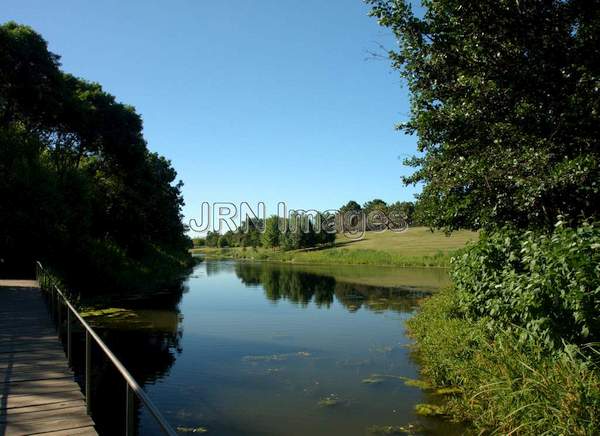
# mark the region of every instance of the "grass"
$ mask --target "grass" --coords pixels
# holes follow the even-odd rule
[[[421,365],[423,378],[443,392],[448,388],[457,395],[450,396],[438,412],[454,419],[470,422],[477,433],[533,435],[548,434],[595,435],[600,428],[600,370],[594,350],[588,347],[586,352],[573,346],[567,346],[564,351],[552,355],[531,341],[523,343],[513,334],[497,334],[494,340],[488,335],[486,318],[474,322],[463,319],[457,314],[455,290],[448,289],[433,296],[424,302],[417,316],[408,321],[409,330],[416,340],[416,355]]]
[[[216,248],[205,248],[193,250],[194,253],[200,253],[212,258],[230,258],[299,263],[304,264],[368,265],[377,266],[411,266],[444,267],[448,266],[453,252],[464,246],[470,241],[477,239],[477,232],[459,231],[448,236],[441,232],[432,232],[426,227],[415,227],[401,233],[387,232],[379,233],[367,232],[363,239],[357,240],[349,239],[342,235],[338,235],[334,246],[308,250],[301,250],[285,252],[280,250],[243,248],[220,249]]]

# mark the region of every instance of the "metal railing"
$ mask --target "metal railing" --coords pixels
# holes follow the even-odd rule
[[[53,283],[49,275],[40,262],[36,262],[36,277],[41,289],[49,294],[51,311],[57,314],[60,335],[61,316],[60,303],[67,307],[66,336],[67,360],[72,364],[72,337],[71,326],[73,316],[85,330],[85,374],[84,393],[86,401],[87,414],[91,415],[92,395],[92,340],[96,343],[124,379],[126,383],[126,398],[125,435],[130,436],[135,435],[135,415],[134,394],[149,411],[164,433],[171,436],[177,436],[177,434],[133,377],[124,366],[87,322],[81,316],[61,290]]]

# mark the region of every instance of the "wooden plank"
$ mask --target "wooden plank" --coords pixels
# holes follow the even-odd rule
[[[69,368],[62,368],[58,369],[55,367],[51,367],[51,369],[41,370],[37,368],[31,369],[27,371],[7,371],[3,374],[0,370],[0,385],[15,382],[39,380],[54,379],[72,379],[72,373]]]
[[[20,344],[16,344],[5,346],[0,346],[0,357],[7,357],[2,355],[24,353],[28,354],[33,353],[42,353],[64,352],[62,345],[58,341],[53,344]]]
[[[54,432],[35,433],[31,435],[55,436],[97,436],[97,432],[95,430],[93,426],[86,426],[88,427],[83,427],[72,429],[58,431]]]
[[[0,372],[5,375],[8,372],[31,371],[41,371],[50,370],[53,368],[61,368],[68,369],[70,368],[64,359],[49,359],[47,360],[38,360],[34,362],[28,361],[16,361],[9,363],[0,363]]]
[[[81,405],[80,401],[77,399],[73,400],[61,402],[31,406],[26,406],[14,408],[6,409],[0,409],[0,416],[10,415],[25,414],[31,412],[38,412],[43,411],[56,410],[74,406],[75,405]]]
[[[13,423],[18,422],[39,420],[43,419],[79,415],[86,415],[86,407],[79,402],[71,402],[71,406],[66,403],[58,403],[65,405],[61,408],[55,408],[43,410],[29,412],[13,413],[9,415],[7,414],[4,415],[0,414],[0,423],[6,423],[8,422]]]
[[[31,288],[32,283],[21,283],[19,289],[2,287],[3,282],[0,280],[0,435],[7,436],[42,434],[58,436],[75,435],[97,435],[93,422],[86,412],[85,401],[66,359],[63,346],[59,339],[39,289]]]
[[[7,409],[28,406],[34,406],[65,402],[75,400],[83,402],[84,398],[80,390],[75,390],[60,392],[54,392],[48,391],[41,394],[20,395],[16,396],[8,394],[6,401],[1,396],[0,404],[3,404],[3,407]]]
[[[2,279],[4,280],[0,280],[0,287],[4,287],[13,288],[21,287],[38,288],[38,284],[36,280],[32,280]]]
[[[22,362],[24,361],[32,363],[36,363],[37,361],[41,361],[50,359],[54,360],[59,359],[66,360],[63,349],[58,349],[56,350],[38,350],[26,352],[4,353],[0,355],[0,362],[6,363],[17,362]]]
[[[54,365],[66,362],[66,359],[62,356],[54,354],[39,354],[36,358],[32,359],[31,354],[27,355],[19,356],[14,356],[10,359],[0,360],[0,370],[28,366],[43,366]]]
[[[57,334],[37,335],[24,335],[21,333],[4,337],[0,337],[0,346],[6,347],[15,344],[38,344],[49,345],[56,344],[59,337]]]
[[[30,421],[14,422],[8,422],[6,426],[5,436],[21,436],[37,434],[45,434],[52,431],[62,431],[84,427],[88,427],[93,425],[93,421],[86,415],[80,416],[51,417],[44,419]],[[70,432],[66,434],[74,434]]]
[[[0,384],[0,395],[8,395],[12,396],[38,394],[38,393],[42,394],[45,392],[60,392],[74,390],[78,390],[79,386],[72,380],[52,379],[46,380],[17,381],[6,384]],[[7,384],[8,388],[4,388]]]

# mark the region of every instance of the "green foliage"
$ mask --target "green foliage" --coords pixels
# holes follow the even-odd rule
[[[386,202],[380,199],[374,199],[370,201],[368,201],[363,205],[362,210],[366,215],[367,215],[372,212],[377,211],[381,211],[385,213],[387,211],[387,207],[388,207]]]
[[[373,199],[365,203],[362,207],[354,201],[350,201],[338,210],[338,215],[335,220],[338,230],[342,229],[346,230],[357,229],[373,230],[396,229],[403,228],[405,223],[409,226],[421,226],[421,221],[417,214],[417,210],[415,202],[399,201],[389,205],[381,199]],[[363,223],[366,218],[367,221]]]
[[[366,0],[380,24],[391,29],[398,39],[399,49],[389,53],[390,59],[406,81],[411,93],[411,116],[398,127],[410,134],[418,134],[418,148],[422,154],[407,161],[417,171],[404,182],[425,185],[419,200],[421,214],[426,224],[446,230],[492,228],[510,224],[522,228],[551,228],[560,215],[573,225],[587,218],[598,217],[600,210],[600,85],[600,3],[574,0],[535,2],[484,0],[467,2],[460,0],[423,0],[425,14],[414,14],[409,0]]]
[[[200,248],[206,246],[206,238],[192,238],[193,248]]]
[[[274,215],[266,219],[265,224],[265,230],[262,236],[262,243],[263,247],[268,248],[274,248],[279,246],[280,242],[279,240],[280,236],[280,231],[279,224],[280,218]]]
[[[489,316],[491,329],[514,329],[524,340],[529,339],[545,343],[548,348],[561,348],[563,340],[569,343],[582,343],[600,340],[600,228],[586,223],[575,229],[568,227],[560,220],[551,234],[530,231],[524,232],[506,230],[482,235],[479,242],[466,248],[463,253],[453,260],[453,281],[459,293],[461,308],[471,320]]]
[[[600,427],[600,371],[597,352],[587,346],[580,349],[572,345],[557,354],[549,354],[534,342],[523,343],[514,332],[502,332],[491,338],[485,317],[475,322],[462,318],[458,295],[454,289],[448,289],[425,301],[416,317],[408,321],[410,332],[416,338],[418,355],[424,377],[437,386],[444,387],[460,388],[461,395],[449,396],[442,411],[455,419],[469,421],[479,433],[536,435],[544,434],[594,435]]]
[[[99,85],[76,78],[61,71],[58,56],[48,51],[46,41],[29,27],[8,23],[0,26],[0,225],[0,257],[7,274],[24,265],[32,268],[34,258],[53,266],[71,286],[86,290],[93,288],[126,286],[119,279],[129,277],[128,283],[149,288],[181,272],[192,263],[187,251],[191,244],[181,220],[182,183],[176,181],[176,173],[167,159],[149,151],[142,135],[142,120],[132,107],[119,103]]]
[[[220,236],[218,232],[213,232],[209,231],[205,239],[206,242],[206,246],[211,247],[217,247]]]

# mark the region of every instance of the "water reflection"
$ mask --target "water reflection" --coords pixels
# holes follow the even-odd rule
[[[332,276],[307,272],[293,267],[282,265],[243,263],[238,263],[233,266],[237,277],[247,286],[264,288],[265,297],[274,302],[281,300],[287,300],[305,307],[312,301],[318,307],[330,307],[335,298],[349,311],[354,312],[362,308],[378,312],[389,310],[400,312],[409,312],[413,310],[421,299],[431,292],[425,291],[419,291],[397,286],[386,287],[344,282],[339,282]]]
[[[100,307],[103,301],[110,301],[110,306],[119,308],[119,311],[109,310],[106,316],[94,316],[87,318],[114,354],[118,357],[140,385],[147,386],[165,378],[181,352],[181,339],[183,334],[179,305],[184,294],[187,290],[184,278],[167,287],[162,291],[151,294],[135,294],[105,297],[101,300],[92,297],[80,302],[84,306]],[[92,413],[99,434],[116,435],[125,434],[125,382],[114,366],[97,347],[93,347],[93,363],[92,378],[93,382]],[[74,365],[78,379],[83,385],[83,377],[85,341],[85,334],[81,331],[74,334]],[[136,402],[136,418],[138,427],[143,408]]]
[[[414,404],[425,400],[422,392],[403,383],[402,379],[418,377],[418,370],[407,347],[410,341],[404,334],[403,323],[413,312],[419,301],[445,279],[439,272],[381,270],[360,267],[324,269],[260,263],[224,262],[203,262],[186,281],[175,285],[170,291],[150,297],[129,297],[110,304],[126,310],[121,316],[98,318],[96,323],[111,348],[130,370],[173,426],[190,431],[204,429],[215,435],[255,435],[274,434],[297,435],[363,435],[374,426],[399,426],[412,423],[434,430],[437,424],[414,415]],[[105,361],[95,368],[95,418],[103,434],[123,434],[125,384]],[[138,412],[138,434],[160,434],[147,411],[140,408]]]

